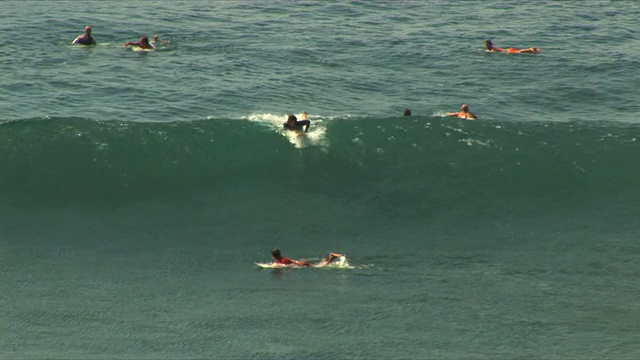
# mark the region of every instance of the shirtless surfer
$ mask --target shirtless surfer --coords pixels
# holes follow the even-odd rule
[[[478,120],[477,116],[469,111],[469,108],[467,104],[463,104],[461,107],[461,111],[459,112],[447,112],[446,115],[449,116],[454,116],[459,118],[473,120]]]
[[[307,118],[307,113],[303,111],[303,120],[298,120],[296,116],[292,114],[288,115],[287,121],[283,124],[284,129],[289,130],[298,130],[298,131],[302,130],[305,132],[307,132],[310,126],[310,122]]]
[[[153,48],[155,47],[150,44],[147,36],[142,36],[138,42],[128,42],[122,45],[125,46],[137,46],[142,49],[155,49]]]
[[[304,267],[322,267],[327,265],[334,261],[337,258],[344,256],[344,255],[336,253],[331,253],[324,259],[318,263],[314,264],[306,260],[295,260],[281,255],[281,251],[277,248],[274,248],[271,252],[274,263],[279,264],[291,266],[294,265]]]
[[[86,25],[84,34],[77,36],[72,42],[72,44],[87,45],[96,45],[96,41],[92,38],[91,34],[92,30],[91,26],[87,26]]]
[[[487,52],[492,52],[515,53],[538,53],[542,50],[541,49],[536,47],[532,47],[525,49],[519,49],[511,47],[509,48],[502,48],[493,46],[493,44],[491,40],[486,40],[485,43],[485,47]]]

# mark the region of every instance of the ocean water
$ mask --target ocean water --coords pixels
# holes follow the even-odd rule
[[[637,21],[640,3],[628,1],[341,1],[236,1],[7,1],[0,3],[0,252],[0,358],[426,359],[529,358],[630,359],[640,355],[639,302],[640,240],[640,52]],[[253,263],[269,261],[273,246],[289,257],[319,260],[332,251],[346,254],[353,268],[263,270]],[[298,137],[280,130],[287,114],[309,111],[310,133]],[[488,54],[482,48],[486,38],[503,47],[542,47],[541,54]],[[152,52],[137,52],[120,44],[156,34],[168,42]],[[468,121],[444,116],[466,102],[481,120]],[[98,46],[86,47],[69,45],[90,24]]]

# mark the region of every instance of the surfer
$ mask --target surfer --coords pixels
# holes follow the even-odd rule
[[[89,45],[96,45],[96,41],[92,38],[91,34],[92,30],[91,26],[87,26],[86,25],[84,34],[80,35],[73,40],[72,44]]]
[[[287,121],[283,124],[284,129],[289,130],[302,130],[305,132],[307,132],[310,126],[310,122],[307,117],[307,112],[303,112],[303,120],[298,120],[296,116],[292,114],[288,115]]]
[[[461,111],[459,112],[447,112],[446,115],[449,116],[455,116],[459,118],[467,119],[472,120],[478,120],[477,116],[469,111],[469,108],[467,104],[463,104],[461,107]]]
[[[491,40],[487,40],[486,39],[485,44],[486,51],[491,52],[517,53],[537,53],[541,51],[541,49],[536,47],[532,47],[525,49],[519,49],[511,47],[506,49],[498,47],[493,46],[492,42]]]
[[[407,108],[407,109],[404,110],[404,116],[411,116],[412,114],[411,110]]]
[[[155,49],[153,48],[155,47],[150,44],[147,36],[142,36],[138,42],[128,42],[122,45],[125,46],[137,46],[142,49]]]
[[[304,267],[322,267],[327,265],[334,261],[337,258],[344,256],[344,255],[336,253],[331,253],[323,260],[316,264],[310,262],[306,260],[295,260],[281,255],[281,251],[277,248],[275,248],[271,251],[274,262],[278,264],[289,265],[294,265]]]

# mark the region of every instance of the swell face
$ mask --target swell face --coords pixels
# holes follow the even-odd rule
[[[55,119],[9,123],[0,127],[0,165],[4,170],[0,178],[0,196],[12,206],[35,204],[57,206],[64,203],[97,206],[159,198],[180,198],[222,192],[245,196],[247,186],[264,189],[264,194],[280,191],[300,195],[318,193],[341,202],[354,202],[391,215],[417,217],[447,211],[488,216],[506,212],[544,213],[619,197],[631,201],[637,198],[635,187],[639,173],[634,158],[639,146],[628,126],[608,123],[498,123],[466,122],[435,117],[336,119],[326,121],[322,141],[297,148],[273,126],[250,121],[226,120],[165,123],[133,123],[95,122],[84,119]]]

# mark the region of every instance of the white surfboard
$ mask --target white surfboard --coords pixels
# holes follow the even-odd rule
[[[292,265],[288,265],[276,263],[259,263],[257,262],[255,263],[258,267],[263,268],[272,268],[270,269],[277,268],[291,268],[295,267],[297,268],[299,266]]]
[[[133,51],[140,52],[148,52],[156,50],[154,49],[146,49],[135,46],[133,46],[131,47]]]

